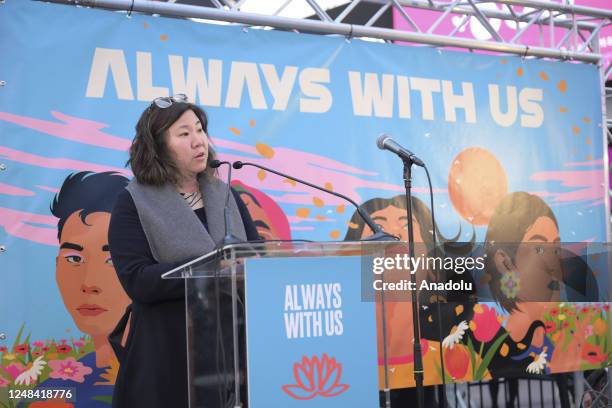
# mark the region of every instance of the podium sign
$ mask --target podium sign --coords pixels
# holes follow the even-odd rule
[[[360,257],[333,257],[247,259],[245,266],[245,296],[246,304],[248,397],[249,407],[296,407],[379,406],[375,303],[361,301]]]

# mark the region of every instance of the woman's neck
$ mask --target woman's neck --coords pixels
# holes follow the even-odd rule
[[[177,181],[176,186],[177,190],[182,193],[192,193],[199,190],[199,186],[197,176],[193,176],[188,178],[182,177]]]

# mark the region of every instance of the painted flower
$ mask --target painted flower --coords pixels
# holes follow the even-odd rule
[[[42,347],[41,351],[44,353],[48,352],[51,349],[47,346],[43,346],[45,347]]]
[[[448,348],[453,349],[454,345],[460,342],[469,326],[465,320],[460,322],[458,326],[453,327],[450,334],[444,338],[442,344],[443,348]]]
[[[29,349],[28,344],[24,343],[25,344],[22,344],[15,346],[13,351],[16,353],[24,355],[28,352]]]
[[[35,357],[37,357],[43,355],[43,352],[40,350],[36,350],[32,352],[32,356]]]
[[[562,325],[563,330],[564,329],[568,327],[569,327],[569,323],[568,321],[564,321]]]
[[[3,369],[13,378],[13,380],[17,378],[25,369],[25,367],[20,363],[12,363]]]
[[[588,325],[585,329],[585,336],[588,337],[592,335],[593,333],[593,327],[592,325]]]
[[[92,369],[75,360],[72,356],[63,360],[52,360],[48,362],[48,366],[53,370],[49,375],[50,378],[53,378],[65,380],[70,380],[81,383],[84,383],[84,376],[92,373]]]
[[[603,310],[607,312],[610,310],[610,305],[608,304],[604,304],[603,306]]]
[[[293,368],[293,373],[296,383],[282,386],[283,391],[293,398],[299,400],[309,400],[319,395],[323,397],[334,397],[344,392],[349,388],[349,384],[339,384],[342,373],[342,365],[336,362],[334,357],[330,358],[324,353],[320,359],[317,355],[310,358],[303,356],[301,362],[294,363]]]
[[[583,347],[581,356],[583,360],[587,361],[591,364],[597,365],[601,364],[607,360],[607,354],[602,353],[600,347],[587,343]]]
[[[64,344],[63,344],[56,347],[58,353],[62,354],[66,354],[70,352],[72,349],[72,347],[68,345]]]
[[[559,314],[558,317],[559,320],[561,321],[566,319],[566,315],[563,314]]]
[[[78,348],[84,347],[84,342],[80,341],[76,341],[72,343],[74,344],[73,345]]]
[[[44,345],[44,343],[40,341],[37,341],[33,342],[34,347],[38,348],[42,348]]]
[[[598,317],[593,324],[593,329],[595,334],[599,336],[603,336],[606,334],[607,330],[607,325],[603,319],[599,318]]]
[[[490,308],[487,304],[476,304],[474,307],[474,313],[473,320],[471,320],[469,325],[476,339],[481,342],[488,342],[492,340],[501,326],[501,324],[494,308]]]
[[[550,311],[550,315],[553,317],[556,317],[559,313],[559,309],[557,308],[555,308]]]
[[[6,353],[8,350],[6,346],[0,346],[0,353]]]
[[[555,331],[557,327],[556,328],[556,323],[553,321],[546,321],[545,324],[545,329],[546,333],[550,333]]]
[[[454,380],[460,380],[467,374],[470,358],[469,352],[465,346],[461,345],[457,345],[457,347],[451,347],[444,350],[444,365],[446,370]]]
[[[589,312],[590,311],[590,307],[585,307],[581,309],[581,313],[585,314]]]
[[[16,359],[16,355],[12,353],[6,353],[3,355],[3,359],[10,361],[14,360]]]
[[[517,273],[513,271],[509,271],[504,274],[500,281],[500,287],[502,292],[506,297],[510,299],[514,299],[517,297],[520,290],[520,279]]]
[[[526,371],[533,374],[541,374],[544,370],[547,363],[546,356],[547,358],[546,346],[543,350],[539,355],[533,352],[529,354],[535,360],[528,365]]]
[[[15,385],[29,385],[34,383],[38,378],[42,372],[46,363],[42,358],[42,356],[40,356],[26,367],[25,371],[22,372],[15,380]]]
[[[1,376],[0,376],[0,388],[5,388],[7,387],[12,383],[3,377]]]

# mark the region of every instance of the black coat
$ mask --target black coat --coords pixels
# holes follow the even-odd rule
[[[161,278],[162,274],[188,261],[165,264],[157,264],[152,254],[131,195],[126,189],[119,195],[112,213],[109,229],[109,244],[113,263],[121,283],[133,302],[109,338],[120,363],[120,367],[113,396],[113,408],[166,407],[178,408],[187,407],[187,353],[184,282],[180,280],[165,280]],[[240,212],[248,239],[256,241],[259,237],[246,207],[232,189]],[[194,211],[203,224],[207,226],[205,213],[204,208]],[[124,348],[120,343],[129,319],[129,333]]]

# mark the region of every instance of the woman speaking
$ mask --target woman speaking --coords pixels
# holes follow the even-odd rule
[[[188,102],[185,95],[155,99],[142,114],[136,126],[136,135],[130,148],[128,163],[131,167],[135,177],[118,197],[111,216],[109,231],[109,243],[112,260],[121,283],[132,300],[132,304],[111,336],[111,341],[121,363],[113,397],[113,407],[187,407],[187,352],[184,281],[180,279],[165,280],[160,277],[163,273],[212,250],[225,237],[224,208],[228,186],[216,178],[210,164],[216,158],[207,134],[207,115],[199,107]],[[245,241],[258,239],[257,233],[245,206],[234,191],[228,209],[232,222],[232,234]],[[127,326],[130,332],[123,335]]]

